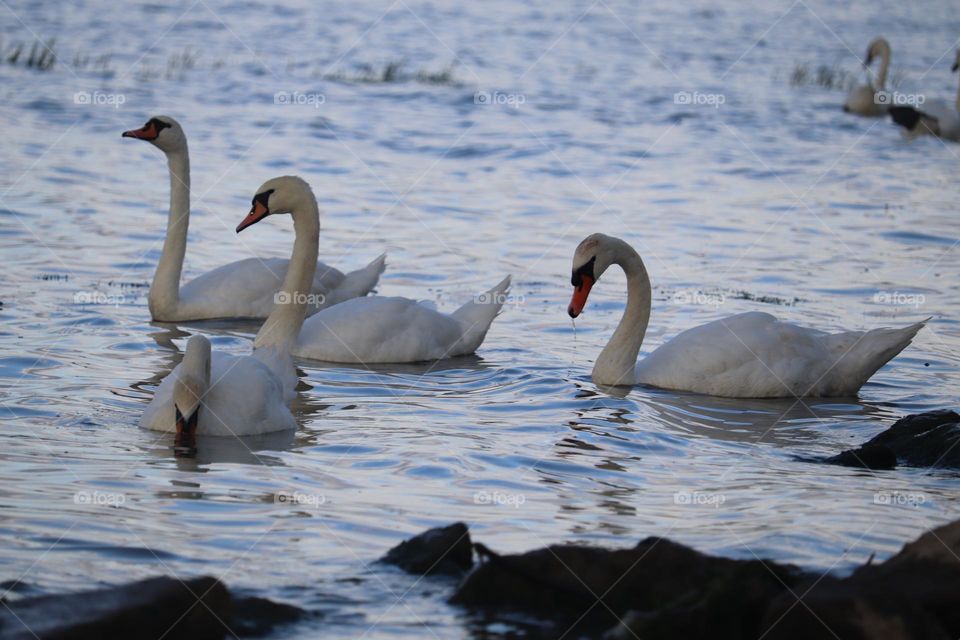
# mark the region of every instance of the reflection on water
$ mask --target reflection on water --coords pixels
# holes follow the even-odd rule
[[[919,14],[886,0],[862,10],[817,3],[723,7],[609,2],[578,7],[515,4],[262,4],[136,5],[111,14],[99,0],[68,7],[14,1],[9,7],[23,20],[0,23],[3,42],[55,36],[62,60],[110,54],[108,60],[41,72],[0,65],[0,112],[7,123],[0,155],[0,407],[2,430],[0,579],[24,578],[18,593],[43,593],[162,574],[221,576],[232,586],[321,611],[326,637],[424,637],[423,621],[437,637],[507,633],[446,606],[447,583],[419,582],[372,561],[411,532],[457,520],[470,522],[475,538],[502,552],[562,541],[628,545],[649,535],[669,536],[707,551],[846,571],[875,553],[883,559],[924,529],[957,517],[956,477],[920,470],[870,472],[805,463],[796,457],[830,455],[865,440],[903,414],[956,405],[960,351],[955,150],[934,140],[904,142],[889,123],[842,116],[843,92],[787,81],[796,64],[830,64],[861,73],[852,55],[879,32],[895,43],[905,86],[950,96],[955,80],[938,58],[957,36],[948,5]],[[176,456],[171,436],[138,429],[141,412],[193,333],[204,333],[221,351],[250,353],[255,322],[151,323],[145,297],[163,243],[168,197],[167,169],[156,150],[122,143],[118,134],[158,112],[178,117],[190,137],[193,204],[185,278],[250,255],[287,256],[293,240],[289,221],[277,219],[246,239],[233,233],[254,186],[281,172],[305,176],[321,200],[321,258],[343,269],[357,268],[384,250],[389,262],[379,290],[455,309],[501,273],[513,273],[513,293],[478,355],[435,363],[367,368],[299,361],[298,432],[240,440],[199,439],[193,456]],[[865,386],[859,398],[832,400],[729,400],[644,388],[596,388],[588,374],[625,306],[625,278],[611,271],[574,327],[566,315],[572,248],[594,230],[622,236],[642,252],[654,285],[654,303],[644,354],[687,327],[751,309],[826,330],[902,324],[933,316],[914,344]],[[917,507],[878,504],[877,493],[901,488],[925,495]],[[125,95],[119,108],[77,104],[72,97],[82,91]],[[682,91],[725,95],[720,107],[675,103]],[[275,102],[277,92],[322,93],[320,107]],[[504,104],[477,104],[477,91],[506,96]],[[249,33],[269,34],[247,49]]]

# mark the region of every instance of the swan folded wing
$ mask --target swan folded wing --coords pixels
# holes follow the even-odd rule
[[[304,324],[293,352],[296,356],[333,362],[354,363],[382,363],[413,362],[449,357],[451,349],[462,334],[462,329],[457,321],[406,298],[394,297],[372,297],[368,298],[355,298],[326,309],[308,319]]]

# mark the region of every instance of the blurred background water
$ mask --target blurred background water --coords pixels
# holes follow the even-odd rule
[[[479,540],[503,552],[570,540],[622,546],[656,534],[732,557],[764,557],[842,573],[959,514],[955,475],[920,470],[871,473],[799,462],[794,456],[832,454],[870,437],[906,413],[956,406],[960,302],[956,174],[959,148],[931,139],[906,142],[890,122],[843,115],[844,83],[864,80],[859,60],[872,36],[885,35],[893,46],[893,75],[902,90],[951,99],[958,79],[949,73],[960,20],[951,3],[758,2],[726,7],[707,2],[300,2],[51,2],[0,2],[0,252],[0,416],[0,530],[0,579],[24,581],[30,593],[62,591],[156,575],[217,575],[231,586],[319,611],[323,620],[283,631],[286,636],[365,637],[411,638],[509,634],[444,604],[450,584],[412,579],[372,561],[401,539],[428,527],[464,519]],[[346,270],[389,252],[379,292],[428,300],[449,311],[512,272],[513,295],[476,356],[430,365],[358,368],[300,363],[305,385],[294,409],[301,427],[296,434],[244,441],[201,441],[196,459],[175,458],[170,438],[137,429],[139,416],[191,333],[205,332],[219,349],[246,354],[256,325],[223,322],[176,326],[150,323],[145,297],[165,232],[169,178],[160,151],[118,135],[157,114],[173,115],[187,130],[192,152],[193,206],[185,277],[252,255],[288,256],[293,234],[284,218],[239,237],[233,232],[258,184],[277,174],[298,173],[313,185],[322,209],[321,258]],[[642,253],[654,284],[654,308],[644,353],[686,328],[729,314],[756,309],[821,329],[870,328],[934,318],[915,342],[864,387],[858,400],[727,400],[648,389],[596,389],[589,370],[625,306],[624,277],[610,272],[575,327],[566,315],[571,253],[581,238],[596,230],[624,237]],[[47,71],[25,64],[34,40],[50,43],[60,59]],[[881,504],[892,490],[915,497],[906,504]],[[303,499],[295,506],[276,497],[295,492]]]

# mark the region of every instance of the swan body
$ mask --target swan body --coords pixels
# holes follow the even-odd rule
[[[637,363],[637,357],[649,320],[651,300],[650,281],[640,256],[623,240],[595,233],[585,239],[576,250],[573,266],[574,295],[568,312],[574,318],[582,311],[592,285],[612,263],[621,266],[628,277],[628,300],[624,315],[613,336],[596,361],[593,371],[594,383],[609,385],[644,385],[728,397],[772,398],[779,397],[851,397],[881,367],[906,347],[925,323],[921,322],[903,328],[866,331],[848,331],[832,334],[780,321],[770,314],[758,312],[743,313],[711,322],[682,332]]]
[[[155,116],[140,129],[124,132],[122,136],[147,140],[166,154],[170,173],[170,206],[166,239],[147,300],[153,320],[169,322],[226,318],[266,318],[273,308],[274,296],[281,286],[289,266],[289,260],[275,258],[267,259],[251,258],[227,264],[200,276],[181,287],[180,281],[186,248],[190,208],[190,184],[189,155],[185,133],[179,123],[167,116]],[[366,295],[375,287],[385,266],[385,256],[381,255],[362,269],[347,274],[320,262],[311,286],[307,312],[311,313],[351,298]]]
[[[307,298],[297,293],[308,290],[314,280],[318,247],[319,218],[315,199],[308,185],[298,178],[286,176],[265,182],[254,198],[254,205],[246,220],[255,214],[260,220],[267,215],[290,212],[293,216],[296,235],[292,257],[280,290],[286,303],[276,303],[258,334],[253,355],[235,355],[212,351],[209,339],[200,335],[191,336],[182,360],[161,383],[141,419],[141,426],[148,429],[176,433],[176,444],[189,446],[196,435],[219,436],[248,436],[296,428],[296,422],[288,407],[295,395],[297,376],[290,351],[306,316]],[[241,223],[238,232],[247,226]]]
[[[404,363],[436,360],[473,353],[483,341],[492,322],[502,307],[510,282],[509,275],[496,286],[451,314],[443,314],[419,302],[401,297],[375,297],[356,298],[319,312],[305,322],[293,351],[297,357],[341,363]]]
[[[891,56],[890,44],[881,36],[872,41],[868,47],[865,62],[865,67],[869,68],[875,58],[879,57],[881,61],[876,88],[870,80],[866,85],[859,85],[852,88],[843,106],[845,112],[868,117],[882,117],[887,115],[888,104],[884,101],[877,99],[877,94],[884,92]]]
[[[904,128],[907,136],[911,138],[924,134],[937,136],[943,139],[960,142],[960,87],[956,99],[952,104],[943,100],[930,100],[918,108],[907,106],[901,106],[891,107],[889,111],[892,118],[896,123]],[[953,72],[960,71],[960,50],[958,50],[952,68]]]

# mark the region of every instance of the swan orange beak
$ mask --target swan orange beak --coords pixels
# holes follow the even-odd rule
[[[151,121],[139,129],[130,130],[122,132],[122,137],[128,137],[146,140],[154,140],[158,137],[159,132]]]
[[[591,276],[584,274],[580,276],[580,285],[575,287],[573,295],[568,309],[568,313],[572,319],[579,316],[585,306],[591,289],[595,281]]]
[[[236,232],[238,233],[244,229],[258,222],[269,215],[269,210],[264,204],[259,201],[255,200],[253,205],[250,211],[237,227]]]

